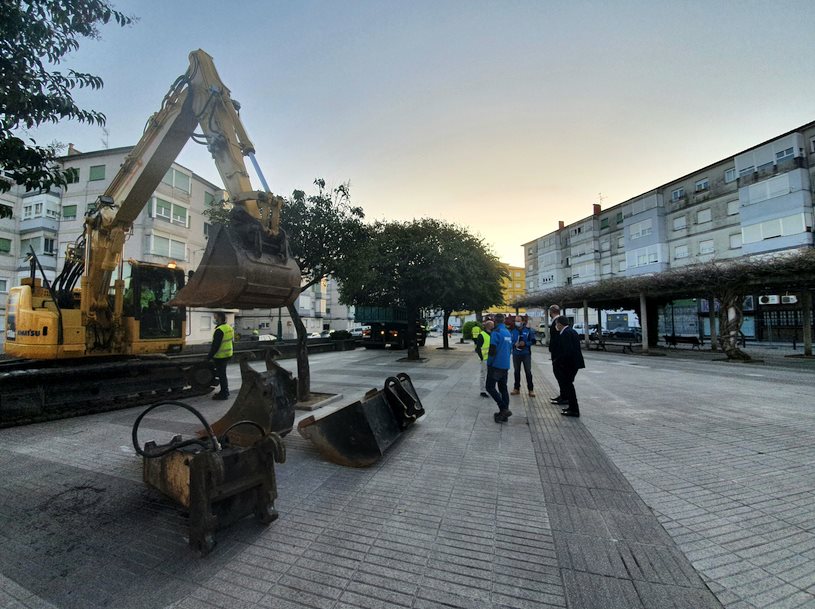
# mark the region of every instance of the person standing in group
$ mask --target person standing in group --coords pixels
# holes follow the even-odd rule
[[[512,413],[509,409],[508,372],[511,361],[512,338],[504,322],[506,317],[502,314],[496,314],[495,319],[495,326],[490,336],[489,356],[487,362],[487,391],[497,403],[499,410],[494,416],[495,422],[500,423],[506,422]]]
[[[514,371],[514,387],[510,395],[518,395],[520,392],[520,381],[521,367],[523,367],[529,397],[535,396],[531,367],[531,346],[536,343],[536,339],[535,332],[525,324],[522,317],[516,315],[514,324],[514,328],[511,333],[512,341],[512,359]]]
[[[473,332],[475,344],[475,351],[479,358],[480,362],[480,370],[479,385],[481,397],[489,397],[486,387],[487,375],[487,361],[489,353],[490,341],[490,334],[494,326],[492,321],[488,320],[483,323],[483,327],[479,329],[477,325],[473,327]]]
[[[560,309],[558,305],[552,305],[548,308],[548,312],[551,322],[549,330],[549,341],[548,348],[552,361],[553,373],[557,382],[559,392],[557,396],[551,399],[551,403],[557,405],[566,405],[568,402],[564,394],[564,387],[557,368],[554,363],[558,351],[560,339],[560,335],[556,327],[555,321],[560,315]]]
[[[558,345],[558,353],[553,363],[560,373],[563,384],[564,396],[568,402],[568,407],[561,410],[561,415],[580,417],[578,402],[574,385],[574,380],[579,369],[585,368],[580,343],[580,337],[569,325],[568,319],[562,315],[555,319],[556,328],[560,338]]]
[[[220,392],[212,396],[215,400],[226,400],[229,396],[229,389],[227,375],[227,365],[233,354],[234,329],[226,323],[226,314],[222,312],[216,312],[214,315],[216,323],[216,327],[213,334],[213,338],[208,357],[213,363],[220,382]]]

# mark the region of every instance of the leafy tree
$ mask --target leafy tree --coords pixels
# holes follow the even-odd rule
[[[473,308],[470,303],[480,291],[470,290],[482,268],[477,263],[489,260],[490,256],[482,242],[460,227],[432,219],[422,219],[409,222],[380,222],[373,226],[369,238],[356,249],[354,262],[346,267],[350,274],[341,276],[341,292],[343,300],[349,304],[394,307],[403,307],[407,310],[408,333],[408,359],[420,359],[415,331],[421,308],[441,308],[445,310],[445,325],[452,310]],[[500,280],[495,288],[500,295]]]
[[[98,39],[100,26],[112,20],[122,27],[133,23],[136,19],[117,11],[105,0],[1,0],[0,5],[0,95],[2,109],[0,115],[0,165],[12,180],[30,190],[64,186],[75,179],[72,170],[61,170],[55,161],[59,149],[57,145],[40,146],[34,139],[24,140],[20,133],[46,123],[54,123],[67,119],[83,123],[103,125],[106,117],[101,112],[79,108],[72,97],[72,90],[79,88],[101,89],[104,83],[100,77],[70,69],[65,72],[55,69],[71,51],[76,51],[82,38]],[[14,183],[0,177],[0,192],[7,192]]]
[[[301,293],[329,276],[347,275],[345,268],[358,244],[365,241],[366,227],[363,222],[364,214],[362,208],[351,204],[350,186],[347,182],[333,189],[326,188],[325,179],[315,179],[314,184],[317,188],[316,194],[307,196],[304,191],[296,190],[281,210],[281,224],[288,236],[292,255],[299,265],[305,282],[300,289]],[[310,372],[306,342],[306,330],[296,306],[292,304],[287,307],[297,333],[298,399],[305,402],[310,396]]]

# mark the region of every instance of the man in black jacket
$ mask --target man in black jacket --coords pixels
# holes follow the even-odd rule
[[[579,408],[574,384],[574,380],[579,369],[585,368],[580,343],[580,337],[569,325],[568,319],[562,315],[555,319],[556,329],[559,335],[558,354],[553,364],[560,373],[563,384],[563,395],[568,401],[568,407],[561,410],[561,415],[579,417]]]
[[[563,384],[558,370],[554,363],[558,353],[560,336],[555,324],[556,318],[560,316],[560,309],[558,305],[551,305],[548,310],[549,318],[551,322],[549,330],[549,342],[548,347],[552,361],[553,373],[558,384],[559,393],[555,398],[551,399],[551,404],[564,405],[568,404],[567,398],[565,397]]]

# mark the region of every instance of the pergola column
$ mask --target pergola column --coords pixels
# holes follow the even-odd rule
[[[584,299],[583,304],[583,317],[584,337],[584,341],[586,349],[588,349],[590,345],[588,317],[588,301]]]
[[[803,325],[803,332],[804,356],[812,356],[812,292],[809,290],[803,290],[801,293],[802,319]]]
[[[715,310],[715,299],[712,297],[708,298],[709,320],[710,331],[711,351],[717,351],[718,338],[717,337],[716,319]]]
[[[646,303],[646,296],[644,292],[640,292],[640,320],[642,335],[642,349],[643,353],[649,353],[649,344],[648,321]]]

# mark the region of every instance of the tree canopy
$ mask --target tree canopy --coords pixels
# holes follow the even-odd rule
[[[369,238],[354,251],[352,264],[347,267],[348,273],[340,276],[342,300],[348,304],[393,307],[406,307],[408,314],[409,358],[419,358],[415,338],[412,334],[420,308],[435,308],[450,311],[458,309],[481,309],[501,301],[501,282],[503,268],[481,239],[471,235],[465,228],[433,219],[421,219],[408,222],[379,222],[372,226]]]
[[[0,6],[0,98],[3,107],[0,116],[0,165],[6,173],[6,178],[0,178],[0,192],[7,192],[13,184],[8,178],[30,190],[66,185],[75,179],[72,169],[62,170],[55,161],[59,151],[56,145],[38,145],[34,139],[24,139],[25,131],[46,123],[54,123],[68,119],[83,123],[103,125],[106,119],[102,112],[80,108],[73,99],[72,90],[85,88],[100,89],[104,83],[99,76],[70,69],[62,71],[56,69],[68,53],[77,50],[82,38],[99,39],[99,27],[111,21],[123,26],[133,23],[135,18],[116,11],[107,0],[1,0]]]

